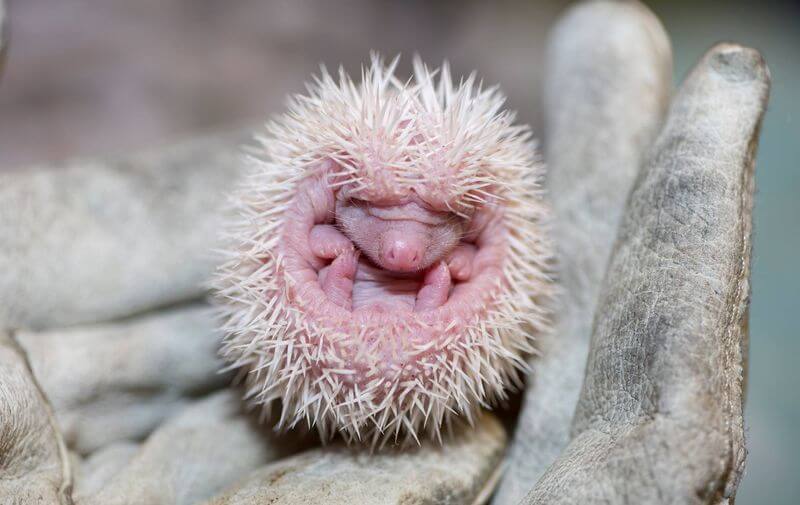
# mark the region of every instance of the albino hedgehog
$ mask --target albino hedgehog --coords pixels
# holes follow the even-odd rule
[[[375,55],[358,85],[340,69],[338,83],[324,69],[305,95],[291,98],[288,112],[269,123],[252,167],[232,199],[239,217],[229,226],[227,258],[215,277],[216,296],[223,314],[223,357],[244,374],[248,399],[269,409],[280,399],[279,428],[289,428],[303,422],[316,427],[324,441],[338,432],[347,439],[383,443],[390,439],[418,440],[422,434],[441,440],[440,430],[455,414],[471,422],[477,410],[507,397],[507,388],[519,385],[534,338],[547,328],[547,303],[552,293],[548,270],[551,251],[545,232],[548,212],[542,198],[541,181],[543,174],[528,127],[513,124],[514,114],[501,109],[505,99],[496,88],[483,89],[472,76],[454,85],[447,64],[432,72],[416,57],[413,78],[403,83],[394,74],[397,58],[388,67]]]

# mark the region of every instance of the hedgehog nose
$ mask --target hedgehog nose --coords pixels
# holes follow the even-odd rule
[[[384,267],[391,270],[398,271],[411,271],[418,270],[422,262],[424,247],[421,240],[416,239],[412,236],[405,236],[395,233],[387,233],[382,242],[381,259]]]

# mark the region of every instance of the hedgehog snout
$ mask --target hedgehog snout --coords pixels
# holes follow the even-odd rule
[[[345,236],[376,265],[387,271],[401,273],[419,272],[444,259],[457,244],[462,233],[463,224],[448,213],[436,211],[414,202],[394,203],[377,205],[363,200],[355,200],[339,197],[336,202],[335,217],[338,225]]]
[[[397,230],[389,230],[382,236],[379,254],[381,263],[388,269],[394,271],[417,271],[420,267],[428,245],[424,237],[419,234],[407,234]]]

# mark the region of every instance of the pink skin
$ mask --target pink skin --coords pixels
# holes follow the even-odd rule
[[[377,265],[386,270],[397,272],[413,272],[425,269],[441,259],[455,248],[462,233],[463,220],[447,212],[435,211],[413,192],[404,199],[377,203],[349,199],[340,191],[336,198],[336,220],[346,236]]]
[[[346,190],[332,188],[323,169],[321,174],[307,179],[299,184],[295,198],[286,213],[281,252],[287,296],[312,319],[350,334],[372,327],[400,339],[415,338],[421,342],[439,338],[482,315],[502,276],[502,265],[506,246],[501,207],[487,205],[478,209],[468,219],[434,208],[412,191],[407,196],[386,198],[370,202],[346,197]]]
[[[461,280],[467,280],[471,268],[470,245],[454,247],[449,245],[457,239],[453,223],[437,224],[420,223],[405,213],[403,220],[385,219],[371,215],[369,204],[361,204],[357,212],[352,212],[352,206],[345,212],[350,212],[345,229],[354,233],[353,241],[331,224],[316,224],[309,233],[309,247],[318,258],[333,260],[331,264],[322,268],[318,274],[321,288],[336,305],[348,309],[353,307],[392,308],[407,312],[409,307],[419,312],[435,309],[446,302],[451,286],[451,273],[448,266],[451,262],[455,267],[456,276]],[[380,209],[384,216],[404,212],[406,206],[386,207]],[[367,254],[372,261],[359,263],[359,251]],[[447,262],[442,261],[442,253],[450,250],[452,255]],[[431,237],[441,237],[442,241],[431,243]],[[342,222],[341,216],[337,205],[337,221]],[[424,269],[433,260],[437,264]],[[416,212],[422,214],[427,211],[417,208]],[[354,290],[354,280],[359,285]],[[414,299],[409,295],[416,292]]]
[[[363,391],[378,387],[374,401],[392,398],[402,406],[404,394],[397,392],[401,385],[426,384],[435,389],[440,364],[459,360],[456,350],[471,328],[479,327],[495,305],[496,296],[507,288],[503,266],[509,246],[502,204],[485,204],[463,218],[442,210],[447,204],[430,205],[413,190],[406,197],[374,198],[369,202],[346,197],[348,187],[332,186],[327,175],[336,167],[332,163],[318,173],[300,182],[283,218],[283,229],[277,252],[276,280],[289,305],[300,312],[311,330],[298,339],[302,345],[287,348],[287,352],[302,352],[312,356],[310,366],[303,372],[309,379],[336,388],[356,388]],[[324,346],[329,361],[314,361],[313,355]],[[352,371],[335,379],[329,375],[331,369]],[[486,373],[492,373],[484,364],[470,363]]]

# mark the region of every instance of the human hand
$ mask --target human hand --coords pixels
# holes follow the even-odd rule
[[[718,44],[702,57],[670,102],[671,58],[667,37],[656,18],[642,6],[632,2],[588,2],[572,9],[555,28],[551,41],[547,79],[547,154],[564,293],[556,325],[531,378],[510,453],[507,472],[496,498],[496,504],[527,503],[724,503],[733,499],[743,468],[745,453],[742,413],[746,372],[754,155],[769,89],[769,71],[757,51],[732,44]]]

